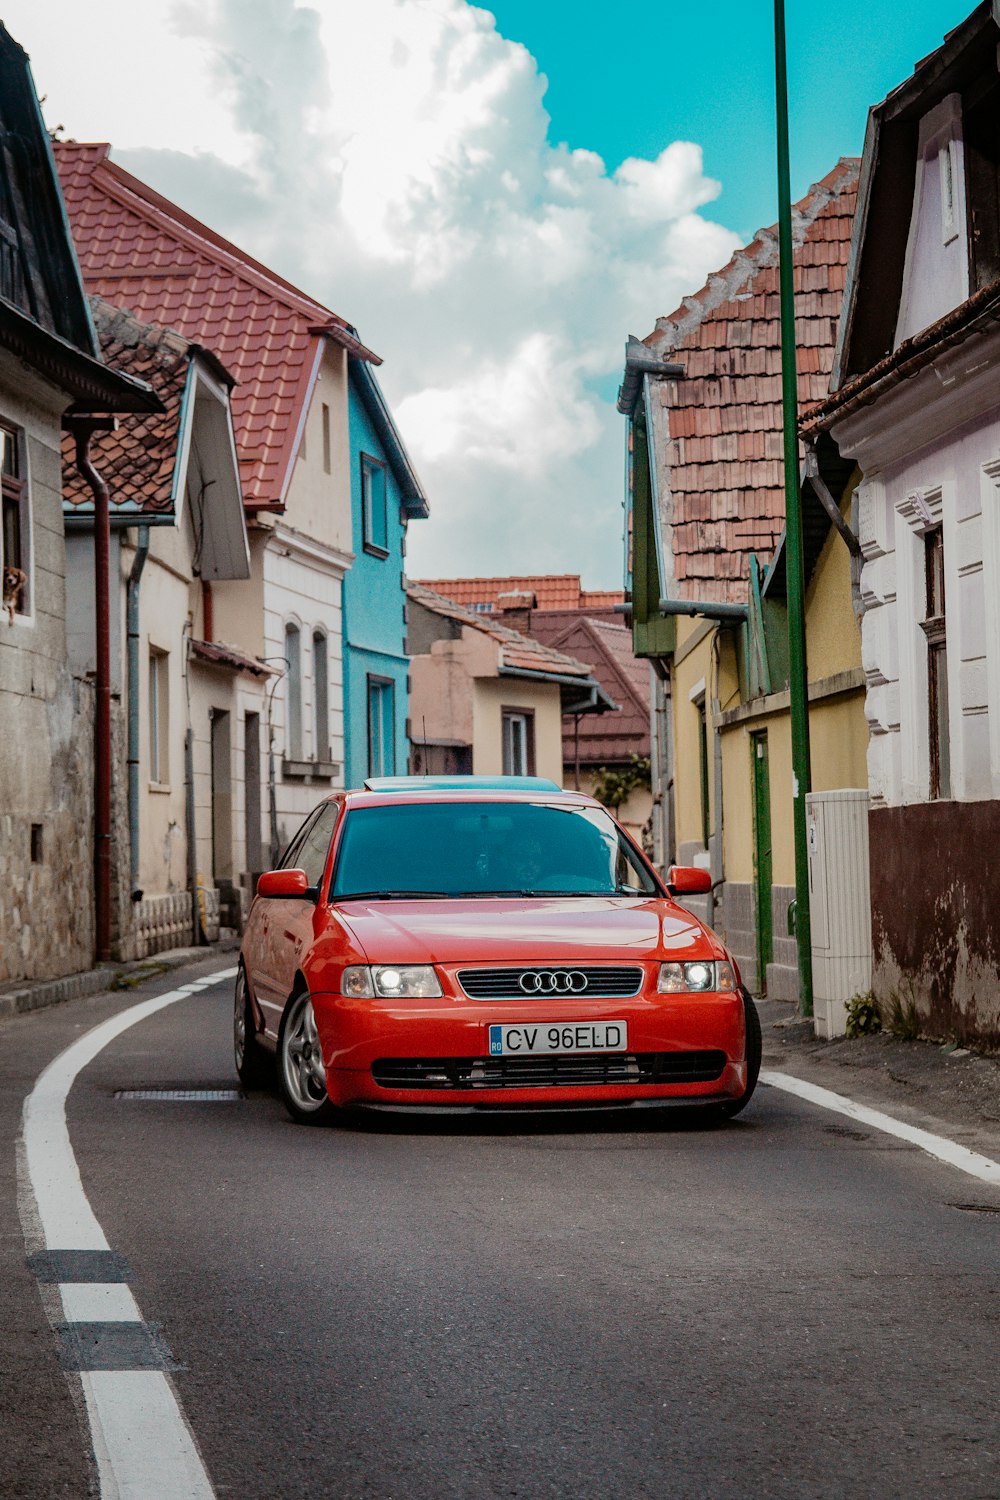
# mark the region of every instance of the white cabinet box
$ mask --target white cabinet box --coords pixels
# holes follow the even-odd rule
[[[853,995],[870,991],[872,958],[868,823],[869,793],[862,789],[844,789],[806,795],[815,1034],[828,1038],[845,1033],[847,1002]]]

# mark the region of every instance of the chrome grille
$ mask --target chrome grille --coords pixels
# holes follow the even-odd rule
[[[457,979],[465,994],[472,999],[540,999],[573,997],[578,998],[617,998],[635,996],[642,987],[643,971],[638,967],[582,965],[529,965],[458,970]],[[553,976],[557,985],[565,984],[561,976],[583,976],[587,983],[584,987],[575,978],[571,988],[548,988],[543,992],[526,990],[521,981],[525,975]]]

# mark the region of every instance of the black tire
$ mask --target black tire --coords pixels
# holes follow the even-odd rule
[[[331,1124],[337,1112],[326,1091],[325,1075],[310,995],[307,990],[299,990],[289,1001],[283,1016],[279,1035],[277,1057],[277,1072],[280,1093],[290,1115],[297,1123],[309,1125]]]
[[[762,1036],[759,1016],[754,1002],[748,990],[744,986],[742,990],[746,1030],[747,1084],[742,1094],[722,1105],[720,1111],[721,1116],[726,1119],[733,1118],[741,1112],[749,1102],[756,1088],[762,1060]]]
[[[244,967],[240,964],[236,981],[234,997],[234,1056],[236,1071],[241,1083],[248,1089],[258,1089],[268,1087],[273,1081],[273,1059],[259,1040]]]

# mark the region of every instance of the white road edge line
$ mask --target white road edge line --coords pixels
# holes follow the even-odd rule
[[[1000,1164],[947,1138],[908,1124],[889,1115],[849,1099],[832,1091],[778,1071],[762,1070],[759,1076],[760,1083],[783,1090],[810,1103],[838,1113],[916,1146],[941,1161],[979,1180],[1000,1187]]]
[[[101,1500],[216,1500],[192,1432],[170,1381],[162,1371],[83,1371],[81,1378],[98,1470]],[[80,1071],[123,1032],[166,1007],[238,974],[232,967],[138,1003],[87,1032],[52,1061],[40,1075],[23,1108],[22,1144],[27,1174],[46,1250],[108,1250],[109,1244],[87,1198],[69,1136],[65,1101]],[[67,1321],[78,1321],[100,1293],[76,1284],[63,1290],[63,1310]],[[129,1310],[130,1292],[124,1287],[117,1293],[104,1292],[107,1299],[117,1301],[120,1310]]]

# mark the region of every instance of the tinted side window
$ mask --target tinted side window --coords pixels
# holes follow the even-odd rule
[[[339,810],[338,803],[329,802],[321,805],[316,816],[309,826],[298,850],[296,865],[305,870],[310,886],[319,886],[321,882],[331,837]]]
[[[304,841],[322,809],[318,808],[312,812],[301,826],[287,846],[277,868],[299,868],[298,856]]]

